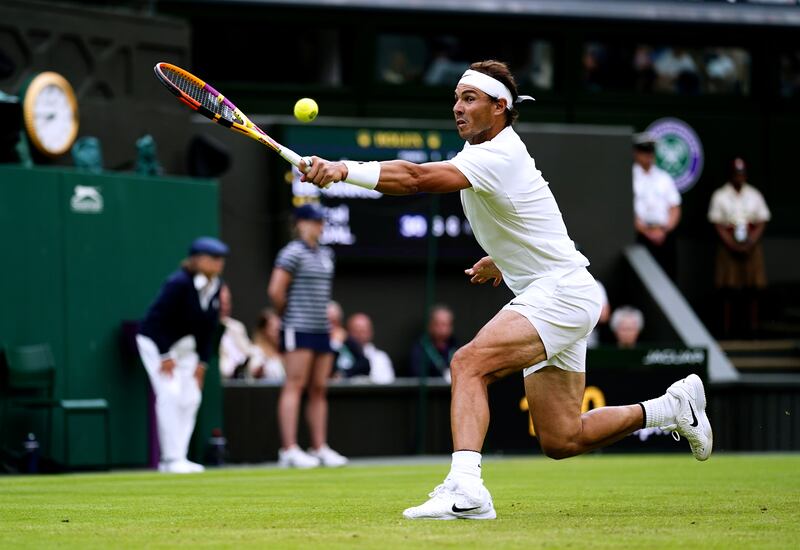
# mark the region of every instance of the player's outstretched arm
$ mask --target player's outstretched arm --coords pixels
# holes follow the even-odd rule
[[[419,193],[445,193],[458,191],[470,187],[470,183],[462,173],[452,164],[445,162],[433,162],[422,164],[417,164],[401,160],[394,160],[381,162],[380,178],[376,189],[384,194],[395,195],[405,195]]]
[[[369,172],[374,178],[372,182],[352,182],[355,175],[350,173],[353,164],[337,161],[329,161],[315,156],[311,158],[312,162],[309,170],[301,177],[302,181],[308,181],[319,187],[323,188],[336,181],[345,181],[373,189],[388,195],[406,195],[418,193],[448,193],[467,188],[471,185],[464,175],[452,164],[445,162],[435,162],[419,164],[401,160],[384,161],[379,163],[366,163],[371,165]],[[304,171],[306,166],[304,162],[300,164],[300,170]]]

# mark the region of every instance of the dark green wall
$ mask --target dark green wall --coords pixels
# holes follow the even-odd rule
[[[136,359],[123,356],[120,344],[121,321],[141,318],[167,275],[176,269],[193,237],[218,234],[217,183],[205,180],[144,178],[123,174],[91,175],[74,171],[50,169],[25,169],[0,165],[0,232],[4,237],[0,286],[6,290],[0,317],[0,339],[6,346],[50,342],[58,367],[55,395],[60,398],[107,398],[112,408],[112,453],[114,464],[143,465],[147,459],[147,384],[145,372]],[[71,462],[78,465],[95,463],[102,457],[100,423],[90,422],[91,429],[80,429],[80,420],[71,425]],[[71,205],[77,185],[97,188],[104,202],[101,213],[76,212]],[[203,408],[216,411],[197,432],[205,434],[220,423],[219,398],[210,382]],[[35,417],[15,417],[7,444],[14,447],[27,429],[42,429]],[[61,461],[60,417],[56,417],[55,438],[45,451]]]

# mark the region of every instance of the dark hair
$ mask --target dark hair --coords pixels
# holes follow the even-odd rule
[[[506,86],[511,93],[512,97],[512,102],[511,109],[506,111],[506,126],[510,126],[517,120],[519,113],[514,103],[519,96],[515,80],[507,64],[501,61],[493,60],[484,60],[486,61],[475,62],[470,65],[470,69],[489,75],[499,81]]]

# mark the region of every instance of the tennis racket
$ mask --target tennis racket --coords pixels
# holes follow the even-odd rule
[[[187,71],[169,63],[161,62],[154,66],[155,74],[162,84],[182,102],[202,115],[223,126],[257,141],[277,152],[283,158],[299,169],[301,159],[305,162],[307,166],[311,165],[311,158],[302,158],[298,154],[277,142],[256,125],[229,100],[207,83]]]

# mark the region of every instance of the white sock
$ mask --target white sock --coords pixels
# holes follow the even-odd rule
[[[474,478],[481,479],[481,460],[482,456],[480,452],[463,450],[452,453],[452,460],[450,473],[448,477]]]
[[[660,427],[675,424],[678,404],[677,399],[669,394],[666,394],[660,397],[642,402],[641,405],[643,406],[645,415],[645,428]]]

